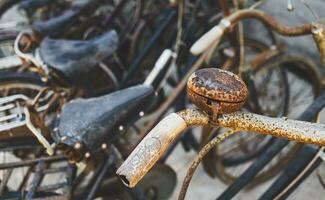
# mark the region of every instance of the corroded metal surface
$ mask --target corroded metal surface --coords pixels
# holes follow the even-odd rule
[[[213,106],[218,105],[218,113],[226,113],[233,112],[238,110],[243,106],[245,102],[244,101],[242,102],[233,103],[216,101],[210,101],[210,104],[208,98],[204,97],[193,92],[188,92],[187,95],[191,102],[193,103],[199,108],[208,113],[213,113]],[[214,113],[214,115],[217,115],[217,113]]]
[[[219,115],[217,120],[220,127],[224,127],[233,128],[244,130],[267,135],[271,135],[277,137],[298,142],[320,145],[325,146],[325,125],[321,124],[306,122],[284,118],[273,118],[255,114],[251,113],[239,112],[235,112],[230,114]]]
[[[217,136],[205,145],[200,151],[197,156],[193,161],[187,172],[187,173],[183,181],[183,182],[180,193],[179,194],[178,199],[181,200],[185,199],[185,197],[188,187],[193,176],[195,171],[202,160],[212,148],[223,141],[227,138],[236,133],[236,131],[230,130],[226,132]]]
[[[176,113],[186,122],[186,123],[188,127],[191,126],[197,125],[206,126],[211,126],[212,124],[212,122],[210,120],[210,116],[198,110],[194,109],[187,109]]]
[[[228,114],[219,114],[216,121],[210,121],[211,117],[207,114],[195,109],[186,109],[177,113],[183,118],[187,125],[188,126],[198,125],[205,126],[216,126],[234,129],[239,129],[245,131],[258,133],[263,134],[270,135],[293,141],[324,146],[325,146],[325,125],[321,124],[301,121],[285,118],[274,118],[256,114],[244,112],[235,112]]]
[[[154,129],[149,132],[120,167],[117,171],[117,173],[126,185],[130,187],[134,187],[159,159],[166,150],[173,142],[187,127],[195,125],[208,126],[217,126],[269,135],[299,142],[312,144],[325,145],[325,125],[316,124],[283,118],[273,118],[255,114],[235,111],[245,102],[248,92],[245,84],[239,77],[229,72],[223,70],[212,68],[197,71],[189,77],[187,89],[190,100],[198,106],[202,111],[195,109],[189,109],[182,111],[177,114],[173,113],[164,118]],[[227,108],[220,107],[228,105],[221,102],[229,103]],[[227,112],[218,112],[223,109]]]
[[[278,46],[274,46],[274,48],[270,48],[263,51],[254,57],[250,62],[250,67],[252,70],[256,70],[257,68],[263,64],[268,60],[276,56],[277,56],[284,51],[284,46],[282,45],[276,45]]]
[[[185,122],[178,114],[172,113],[166,117],[159,123],[158,123],[154,129],[150,131],[147,135],[138,145],[116,172],[127,186],[134,187],[153,166],[169,146],[187,127]]]
[[[313,37],[319,51],[321,58],[321,62],[322,60],[323,67],[325,67],[325,27],[324,22],[315,22],[314,24],[313,22],[312,33]]]
[[[213,116],[217,116],[218,113],[228,113],[236,111],[240,109],[243,105],[248,95],[248,91],[246,86],[244,82],[236,75],[228,71],[220,69],[214,68],[206,68],[197,71],[190,76],[188,80],[187,87],[187,94],[190,101],[194,103],[197,107],[208,113],[212,113]]]
[[[249,9],[241,9],[240,11],[234,12],[230,15],[222,19],[219,24],[215,26],[206,33],[196,41],[193,45],[190,50],[192,54],[197,55],[203,52],[213,45],[219,42],[226,30],[227,32],[232,31],[234,26],[241,21],[245,19],[256,19],[262,22],[268,27],[282,35],[289,36],[295,36],[306,35],[311,33],[312,25],[309,23],[298,26],[294,26],[290,27],[282,24],[276,20],[270,15],[264,12],[259,10]]]
[[[308,23],[302,25],[289,27],[282,24],[277,21],[270,15],[269,15],[262,11],[249,9],[243,9],[239,11],[234,13],[225,19],[229,20],[231,23],[233,25],[242,20],[251,18],[252,19],[256,19],[264,23],[275,31],[282,35],[289,36],[295,36],[306,35],[311,33],[312,25]]]
[[[205,68],[199,70],[194,73],[189,77],[187,85],[188,89],[188,92],[194,92],[197,94],[213,100],[228,102],[241,102],[245,101],[246,97],[247,97],[248,91],[244,82],[236,75],[228,71],[215,68]]]
[[[160,157],[173,141],[189,126],[197,125],[208,126],[217,126],[257,133],[264,134],[304,143],[321,145],[325,146],[325,125],[288,119],[286,118],[273,118],[256,114],[243,112],[235,112],[228,114],[219,114],[216,121],[210,121],[211,117],[205,113],[195,109],[188,109],[177,114],[173,113],[169,115],[165,118],[151,131],[147,135],[134,150],[117,171],[117,173],[128,187],[134,187],[151,168],[156,163]]]

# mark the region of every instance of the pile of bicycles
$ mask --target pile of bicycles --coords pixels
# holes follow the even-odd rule
[[[177,184],[177,173],[165,161],[174,154],[177,145],[181,145],[185,152],[195,151],[196,155],[182,183],[178,199],[184,199],[193,175],[200,162],[207,176],[223,181],[228,187],[220,194],[215,194],[218,199],[231,199],[243,189],[254,189],[264,182],[272,182],[268,189],[260,192],[260,199],[286,199],[324,160],[325,126],[319,123],[322,117],[320,113],[325,105],[325,95],[323,88],[322,65],[325,66],[325,22],[315,10],[315,5],[325,7],[325,3],[310,2],[306,0],[284,1],[280,4],[269,0],[217,0],[134,1],[118,0],[1,0],[0,8],[0,199],[170,199]],[[302,22],[298,16],[294,22],[268,14],[267,10],[283,10],[284,16],[309,12],[311,17]],[[307,44],[306,48],[301,49],[301,43],[290,41],[293,37],[298,41],[303,36],[301,41]],[[325,188],[323,179],[320,174],[317,181]]]

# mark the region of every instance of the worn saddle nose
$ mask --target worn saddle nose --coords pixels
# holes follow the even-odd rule
[[[105,33],[98,37],[91,40],[85,41],[72,41],[60,39],[54,39],[46,38],[41,42],[39,50],[40,50],[40,55],[43,61],[53,70],[62,74],[72,82],[76,83],[80,80],[80,77],[88,76],[91,69],[99,63],[109,56],[114,53],[118,46],[118,37],[117,32],[113,30]]]

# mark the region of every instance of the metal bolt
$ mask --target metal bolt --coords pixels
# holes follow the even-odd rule
[[[66,97],[67,95],[67,93],[63,92],[60,93],[62,97]]]
[[[43,82],[47,82],[49,80],[45,77],[41,77],[41,81]]]
[[[121,125],[118,127],[119,131],[123,131],[124,129],[125,128]]]
[[[142,111],[140,111],[139,114],[140,117],[143,117],[144,116],[144,112]]]
[[[89,158],[90,157],[90,153],[88,152],[85,153],[85,158]]]
[[[60,138],[61,142],[65,141],[67,138],[67,136],[64,136]]]
[[[157,194],[155,189],[151,187],[152,188],[147,189],[146,192],[145,192],[148,199],[156,199],[154,198],[158,195]]]
[[[76,149],[80,149],[81,148],[81,144],[78,142],[74,144],[74,148]]]
[[[289,11],[293,11],[294,9],[293,5],[291,1],[292,0],[287,0],[287,10]]]
[[[274,51],[275,50],[277,50],[277,46],[275,45],[271,45],[270,49]]]
[[[101,146],[102,149],[106,149],[107,148],[107,144],[105,143],[104,142]]]

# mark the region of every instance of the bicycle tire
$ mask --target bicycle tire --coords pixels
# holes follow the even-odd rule
[[[39,85],[44,86],[46,85],[37,74],[29,73],[25,73],[7,72],[0,72],[0,83],[20,82],[26,82]]]
[[[38,75],[30,73],[22,73],[7,71],[0,71],[0,96],[8,96],[6,95],[21,93],[31,97],[35,97],[32,95],[36,95],[39,90],[43,87],[48,86],[46,83],[44,83]],[[9,92],[10,88],[12,91]],[[6,90],[5,92],[3,91]]]
[[[321,158],[317,157],[310,168],[308,168],[306,172],[302,174],[302,177],[297,180],[295,180],[303,171],[306,167],[313,159],[317,154],[319,150],[313,146],[305,145],[295,156],[295,157],[287,166],[281,174],[263,194],[258,199],[275,199],[276,197],[282,199],[286,199],[290,194],[299,184],[303,182],[303,180],[311,174],[322,162]],[[293,183],[293,186],[289,187],[287,191],[284,191],[290,183]],[[281,196],[282,190],[284,192]]]
[[[60,199],[60,195],[59,197],[56,193],[48,192],[36,192],[34,196],[33,195],[33,200],[34,198],[37,199],[48,198],[54,200],[55,200],[56,196],[59,200]],[[15,191],[17,192],[9,192],[1,196],[4,199],[24,199],[25,191],[24,192],[20,191]]]
[[[34,136],[30,136],[23,138],[12,138],[8,141],[0,141],[0,151],[2,160],[1,163],[1,167],[0,171],[2,171],[4,176],[5,173],[10,173],[7,179],[5,178],[1,180],[5,180],[1,188],[1,197],[5,198],[16,198],[20,199],[26,195],[32,196],[36,198],[42,198],[63,195],[52,191],[51,189],[38,191],[37,188],[31,189],[33,191],[25,190],[28,186],[32,186],[34,181],[38,182],[34,178],[36,173],[34,170],[34,174],[29,170],[33,171],[38,163],[44,162],[49,167],[54,162],[62,167],[62,162],[65,162],[66,167],[73,167],[65,160],[60,159],[56,160],[50,160],[42,159],[46,154],[42,145],[39,144]],[[69,178],[75,172],[65,169],[67,170],[58,171],[66,175],[67,181],[68,183]],[[61,184],[60,186],[65,188],[66,184]],[[55,164],[53,168],[58,168]],[[41,172],[41,176],[46,175]],[[30,163],[30,161],[35,161],[34,163]],[[24,174],[21,177],[21,171]],[[14,181],[10,181],[10,179],[14,179]],[[41,181],[39,184],[41,187]]]

